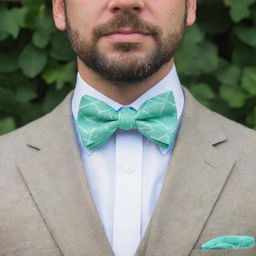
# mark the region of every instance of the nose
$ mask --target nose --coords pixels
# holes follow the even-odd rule
[[[122,12],[132,12],[136,14],[139,14],[143,9],[145,5],[145,0],[110,0],[109,3],[109,10],[114,14],[116,14]]]

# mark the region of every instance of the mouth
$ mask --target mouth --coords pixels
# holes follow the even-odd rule
[[[138,41],[145,39],[145,37],[151,36],[149,35],[151,34],[140,30],[139,30],[128,28],[121,28],[121,29],[114,31],[111,32],[103,36],[106,38],[113,41],[127,42]]]

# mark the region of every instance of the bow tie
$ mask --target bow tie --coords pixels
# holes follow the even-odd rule
[[[106,103],[88,95],[83,96],[80,103],[77,122],[78,130],[82,140],[84,147],[90,150],[93,150],[98,148],[105,142],[115,133],[117,129],[128,130],[137,129],[140,133],[146,137],[152,142],[164,149],[167,149],[172,142],[174,137],[177,125],[177,113],[173,93],[169,91],[154,97],[148,100],[142,104],[138,111],[130,107],[128,108],[122,108],[118,111],[117,111]]]

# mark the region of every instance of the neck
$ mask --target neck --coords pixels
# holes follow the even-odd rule
[[[78,70],[83,80],[87,82],[91,86],[98,91],[115,101],[122,105],[128,105],[131,103],[155,85],[165,77],[171,70],[173,66],[173,59],[169,62],[162,66],[162,68],[157,72],[155,74],[139,83],[128,84],[126,83],[114,83],[107,80],[103,78],[93,71],[87,67],[78,59]]]

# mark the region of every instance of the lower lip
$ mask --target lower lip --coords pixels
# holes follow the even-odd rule
[[[130,41],[139,41],[145,39],[148,35],[149,37],[149,35],[138,33],[132,33],[128,34],[120,33],[113,33],[115,34],[106,35],[105,37],[111,40],[116,41],[121,41],[125,42]]]

